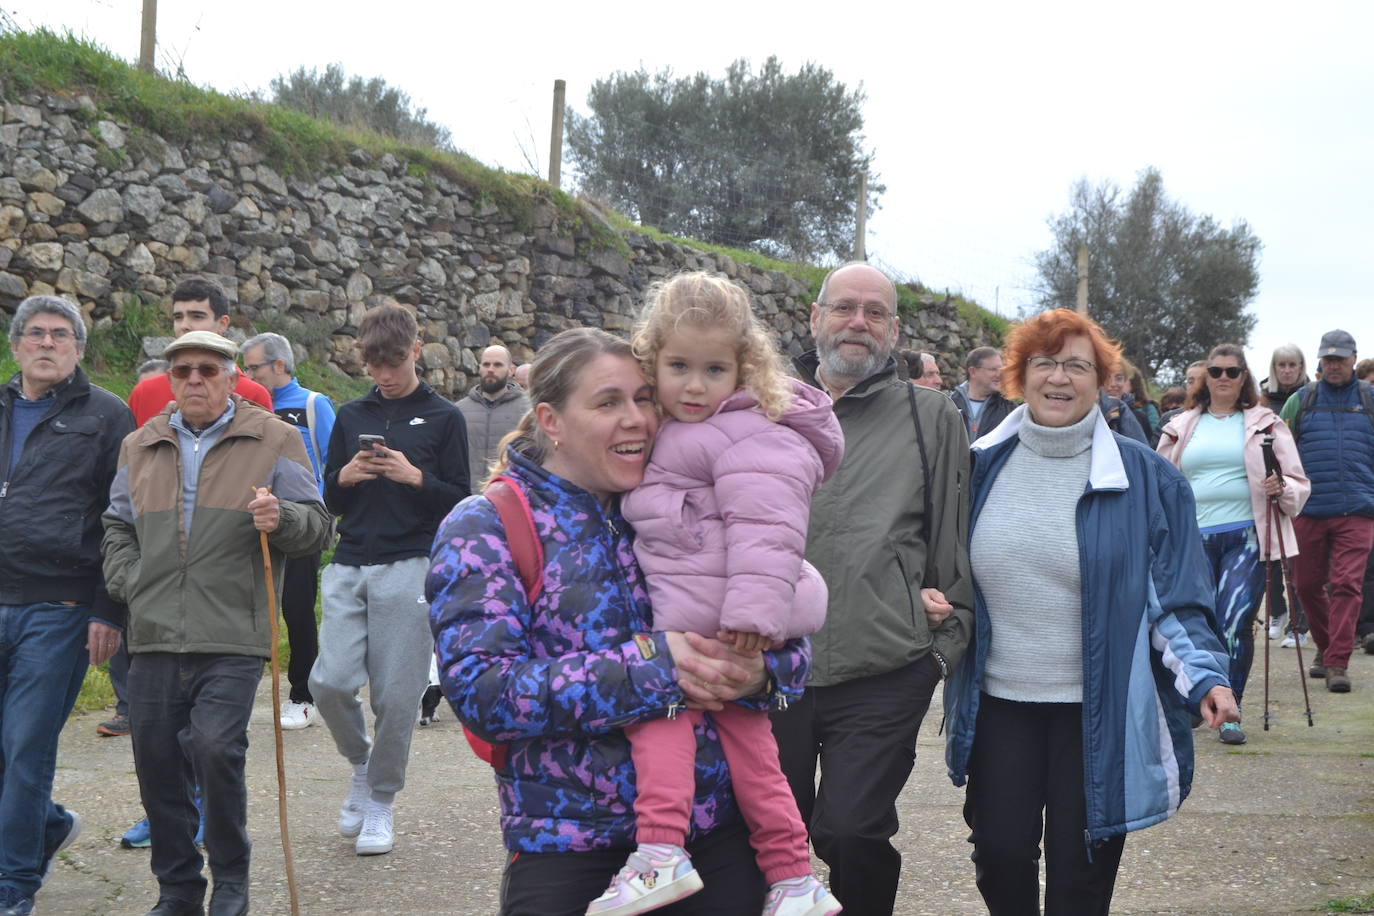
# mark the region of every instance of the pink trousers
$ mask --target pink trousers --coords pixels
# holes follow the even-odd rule
[[[728,703],[723,709],[710,713],[729,767],[734,793],[748,829],[758,865],[768,884],[812,873],[808,845],[808,836],[780,764],[768,714]],[[696,727],[702,720],[703,712],[690,709],[673,719],[658,719],[626,727],[636,772],[637,796],[634,805],[637,821],[637,842],[685,845],[695,787]]]

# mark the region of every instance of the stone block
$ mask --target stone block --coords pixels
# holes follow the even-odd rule
[[[63,246],[56,242],[39,242],[21,248],[18,253],[20,258],[28,264],[33,270],[58,270],[63,266],[64,252]]]
[[[155,187],[135,184],[126,186],[122,195],[123,206],[129,219],[136,225],[145,227],[151,225],[158,219],[166,203],[161,191]]]
[[[54,191],[60,183],[55,173],[40,164],[37,160],[27,156],[20,156],[15,159],[11,169],[11,174],[18,182],[21,188],[26,191],[42,191],[50,193]]]
[[[124,219],[124,207],[122,198],[115,190],[108,188],[101,188],[94,191],[76,207],[77,214],[89,224],[106,223],[117,223]]]
[[[154,273],[156,266],[153,256],[146,245],[142,243],[138,243],[132,248],[124,262],[126,267],[139,274],[150,274]]]
[[[27,217],[24,210],[19,207],[9,204],[0,207],[0,239],[13,238],[19,238],[27,224]]]
[[[6,103],[4,107],[4,121],[8,123],[17,122],[27,127],[38,128],[42,126],[42,115],[38,108],[27,105]]]
[[[120,149],[124,147],[127,139],[125,131],[114,122],[107,120],[97,121],[96,130],[96,135],[103,144],[111,149]]]
[[[21,300],[29,294],[29,285],[23,277],[7,272],[0,272],[0,297],[8,297]]]
[[[262,216],[262,212],[256,203],[251,199],[246,196],[241,196],[233,207],[229,210],[229,214],[244,219],[249,219],[254,220],[258,219]]]

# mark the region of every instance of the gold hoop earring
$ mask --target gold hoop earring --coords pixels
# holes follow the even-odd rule
[[[554,440],[554,446],[556,452],[560,447],[562,443],[558,440]]]

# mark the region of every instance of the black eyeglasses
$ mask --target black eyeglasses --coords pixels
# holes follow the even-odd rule
[[[199,373],[203,379],[213,379],[224,371],[222,366],[214,364],[203,364],[197,365],[179,364],[171,367],[168,371],[171,376],[179,380],[189,379],[193,371]]]
[[[1240,367],[1234,366],[1227,367],[1211,366],[1206,368],[1208,375],[1214,379],[1219,379],[1224,374],[1231,379],[1235,379],[1239,377],[1244,370]]]

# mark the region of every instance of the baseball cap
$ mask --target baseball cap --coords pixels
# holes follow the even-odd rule
[[[231,359],[237,358],[238,350],[237,345],[227,338],[209,331],[198,330],[188,332],[167,345],[163,352],[164,358],[168,358],[177,351],[193,349],[210,351]]]
[[[1328,356],[1347,358],[1353,356],[1356,351],[1356,344],[1352,335],[1344,330],[1337,329],[1327,332],[1322,336],[1317,354],[1318,359]]]

